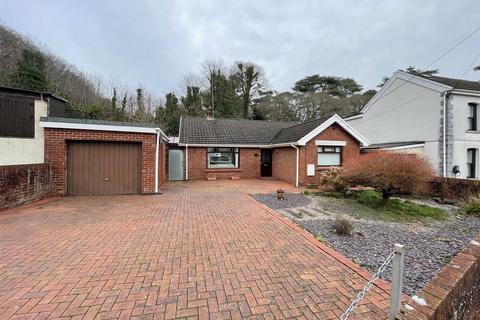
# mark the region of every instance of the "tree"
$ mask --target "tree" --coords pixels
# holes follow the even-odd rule
[[[236,90],[240,97],[242,102],[242,114],[243,118],[248,118],[250,113],[250,109],[253,99],[259,90],[263,89],[266,85],[266,82],[263,69],[259,66],[253,63],[249,62],[236,62],[234,69],[232,72],[232,78],[234,82]]]
[[[40,52],[36,50],[24,49],[23,48],[21,56],[16,65],[16,69],[12,77],[12,81],[14,85],[20,88],[25,89],[39,91],[48,91],[48,85],[45,61],[44,55]]]
[[[203,113],[200,94],[200,88],[195,86],[187,86],[186,91],[186,95],[180,99],[187,115],[193,116],[197,116]]]
[[[124,121],[125,121],[126,112],[127,104],[127,93],[125,93],[121,103],[121,120]]]
[[[362,185],[372,187],[381,192],[385,203],[389,200],[392,195],[399,194],[410,194],[414,192],[420,192],[424,190],[433,177],[433,171],[430,165],[426,159],[418,155],[401,153],[397,153],[381,151],[364,154],[357,161],[351,161],[346,164],[343,171],[339,175],[346,183],[352,186]]]
[[[413,66],[408,66],[404,71],[409,73],[413,75],[417,75],[430,76],[435,75],[439,73],[439,69],[422,70]],[[383,76],[381,83],[376,87],[383,87],[390,78],[385,76],[384,78]]]
[[[179,130],[180,117],[183,113],[183,111],[180,107],[178,99],[175,94],[172,92],[166,95],[166,99],[164,111],[157,110],[158,114],[156,116],[163,121],[163,125],[166,130],[166,133],[170,135],[177,135]]]
[[[112,117],[113,119],[117,119],[117,91],[115,87],[113,89],[113,93],[111,101],[111,109]]]
[[[312,94],[316,93],[321,92],[329,94],[333,96],[342,97],[346,97],[361,91],[363,87],[357,83],[354,79],[349,78],[345,78],[330,76],[321,76],[317,74],[316,75],[308,76],[296,82],[292,89],[299,93],[308,94]]]
[[[137,88],[136,93],[137,93],[136,98],[136,106],[135,117],[137,121],[145,121],[146,114],[145,111],[145,106],[143,90],[142,88]]]

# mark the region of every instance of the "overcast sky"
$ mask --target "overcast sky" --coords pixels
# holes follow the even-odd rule
[[[367,89],[375,87],[384,75],[389,75],[397,69],[412,65],[424,67],[480,26],[480,0],[364,1],[322,1],[316,0],[260,1],[192,0],[178,1],[133,0],[129,1],[109,0],[0,0],[0,22],[38,42],[85,72],[101,75],[107,79],[116,79],[132,86],[140,84],[159,94],[178,89],[185,74],[198,71],[202,62],[208,59],[223,58],[226,64],[239,60],[255,62],[264,68],[271,87],[278,90],[289,90],[295,81],[312,74],[331,75],[354,78]],[[480,80],[480,72],[470,71],[472,63],[480,64],[480,31],[432,67],[440,69],[442,75]]]

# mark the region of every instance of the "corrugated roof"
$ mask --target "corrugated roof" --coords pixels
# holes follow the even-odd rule
[[[240,144],[267,145],[271,143],[275,137],[282,129],[290,127],[297,123],[291,122],[278,122],[240,119],[228,119],[218,118],[210,120],[205,118],[183,116],[181,120],[179,138],[179,143],[196,144]]]
[[[49,117],[41,117],[39,121],[46,122],[71,123],[80,124],[102,125],[119,126],[142,127],[153,128],[157,128],[158,125],[151,123],[137,123],[133,122],[111,121],[106,120],[86,119],[71,118]]]
[[[470,81],[468,80],[451,78],[438,76],[432,75],[434,76],[416,75],[422,78],[437,82],[445,85],[453,87],[454,89],[467,90],[476,91],[480,91],[480,82],[476,81]]]

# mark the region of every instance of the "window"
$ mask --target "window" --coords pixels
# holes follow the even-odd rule
[[[208,148],[207,161],[208,168],[238,168],[238,148]]]
[[[0,96],[0,137],[30,138],[34,137],[35,122],[34,113],[34,103],[33,99]]]
[[[468,130],[473,131],[477,131],[478,119],[478,109],[477,111],[478,105],[474,103],[470,103],[468,104],[469,108],[468,126]]]
[[[467,178],[476,178],[476,171],[477,153],[477,149],[471,148],[472,149],[467,149]]]
[[[320,166],[340,166],[341,164],[341,155],[342,147],[334,146],[319,146],[318,148],[317,165]]]

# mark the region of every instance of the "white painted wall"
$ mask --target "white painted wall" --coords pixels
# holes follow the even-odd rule
[[[351,125],[369,140],[372,144],[394,142],[419,141],[426,141],[422,151],[427,160],[431,163],[434,170],[438,175],[439,163],[439,147],[441,108],[441,104],[442,98],[440,92],[400,79],[395,79],[384,93],[384,98],[381,98],[369,108],[361,118],[350,120],[347,122]],[[418,154],[418,149],[414,151]]]
[[[463,178],[467,178],[467,149],[472,148],[478,149],[480,152],[480,131],[472,132],[468,130],[468,120],[469,112],[468,103],[477,103],[479,106],[479,113],[480,111],[480,96],[452,94],[450,97],[454,112],[453,113],[454,120],[453,131],[454,140],[453,159],[453,165],[459,165],[461,174],[456,177]],[[477,179],[480,178],[479,173],[480,168],[479,163],[479,159],[477,159]],[[478,123],[478,127],[480,130],[480,123]]]
[[[39,100],[35,100],[34,111],[35,109],[35,134],[34,138],[22,138],[0,137],[0,165],[14,165],[25,164],[44,163],[44,129],[39,126],[40,117],[47,116],[48,107],[47,102]]]

